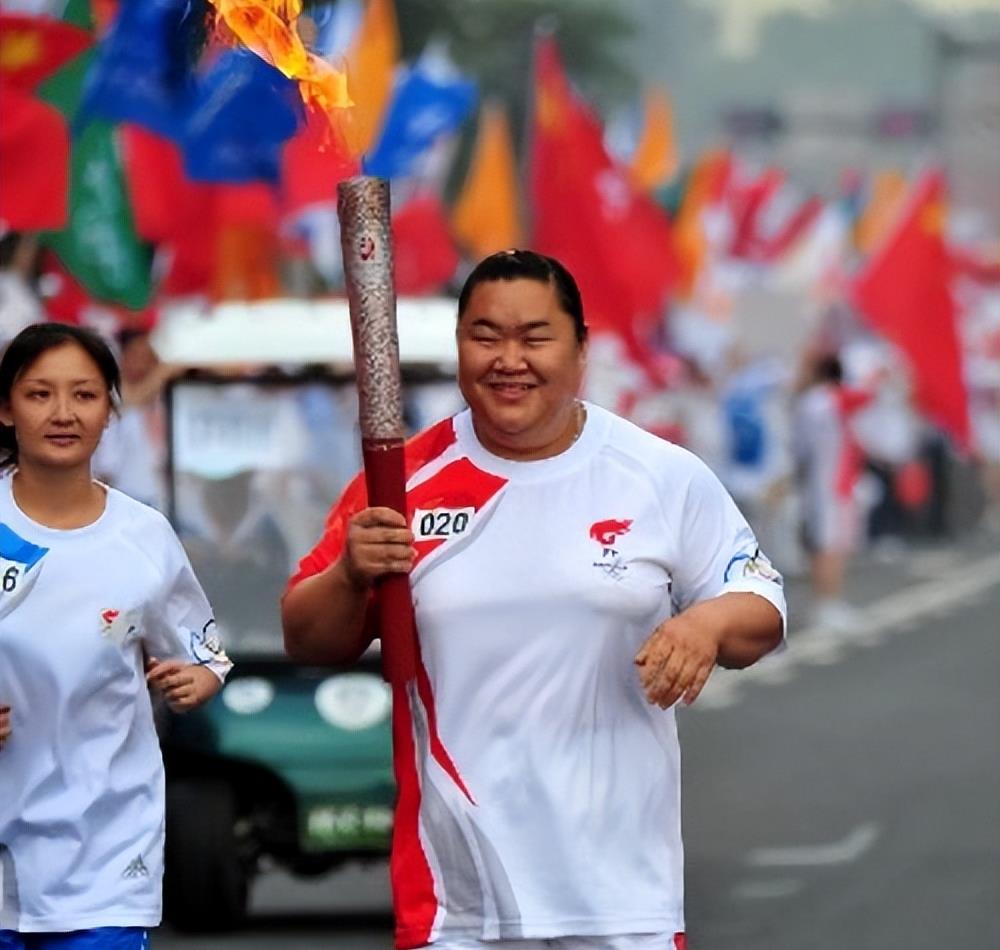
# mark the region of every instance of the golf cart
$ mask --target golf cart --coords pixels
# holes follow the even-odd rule
[[[276,864],[294,875],[320,875],[347,861],[384,859],[390,845],[395,791],[391,765],[390,696],[373,649],[351,670],[303,666],[284,657],[278,601],[296,562],[319,538],[329,505],[361,465],[349,321],[346,302],[269,301],[265,303],[217,306],[211,313],[182,309],[165,314],[151,341],[163,361],[190,368],[171,383],[166,394],[169,514],[215,610],[220,634],[236,666],[222,692],[204,707],[180,717],[164,712],[161,733],[167,779],[165,915],[173,927],[187,931],[238,927],[247,910],[250,884],[257,873]],[[399,336],[409,424],[414,430],[454,411],[461,403],[453,382],[455,301],[447,299],[400,300],[398,305]]]

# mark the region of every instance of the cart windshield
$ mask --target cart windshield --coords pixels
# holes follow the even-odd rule
[[[308,379],[253,380],[222,378],[180,379],[172,385],[169,400],[169,480],[172,520],[213,607],[228,650],[235,656],[283,654],[278,602],[289,576],[320,536],[329,507],[361,466],[355,390],[352,381],[321,377]],[[461,405],[454,383],[433,382],[407,386],[407,415],[416,430],[456,410]]]

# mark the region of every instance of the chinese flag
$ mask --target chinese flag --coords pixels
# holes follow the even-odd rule
[[[935,171],[926,174],[916,185],[895,226],[864,267],[854,286],[854,301],[873,327],[906,354],[912,369],[918,406],[954,438],[960,447],[967,447],[969,438],[968,402],[963,378],[961,350],[956,324],[956,310],[950,289],[951,267],[943,236],[945,189],[942,173]]]
[[[536,96],[530,174],[531,199],[534,213],[533,246],[539,251],[557,258],[572,272],[580,287],[588,323],[595,330],[619,333],[633,358],[650,371],[654,361],[645,341],[658,324],[676,273],[669,219],[650,197],[635,188],[626,171],[615,163],[604,148],[602,130],[598,120],[570,88],[553,41],[546,38],[539,43],[536,61]]]
[[[392,218],[396,290],[401,294],[425,294],[440,289],[454,275],[459,259],[449,231],[444,209],[436,196],[429,194],[415,195]]]
[[[59,229],[66,225],[68,212],[70,136],[63,115],[52,106],[19,89],[6,87],[3,91],[2,121],[0,125],[0,220],[11,230],[25,231]]]
[[[43,81],[91,45],[92,37],[85,29],[48,17],[5,11],[0,13],[0,83],[26,91],[32,91]]]

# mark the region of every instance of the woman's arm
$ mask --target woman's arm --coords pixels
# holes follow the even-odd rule
[[[388,573],[405,573],[410,570],[415,554],[412,535],[402,514],[387,508],[366,508],[350,519],[343,555],[325,569],[297,583],[284,597],[282,603],[282,621],[286,653],[298,661],[337,664],[354,662],[371,642],[372,632],[365,620],[375,578]]]
[[[751,665],[779,645],[783,634],[783,619],[778,609],[762,596],[747,592],[730,592],[698,603],[658,626],[636,656],[643,688],[649,701],[666,709],[682,697],[686,705],[694,702],[716,665],[740,669]]]

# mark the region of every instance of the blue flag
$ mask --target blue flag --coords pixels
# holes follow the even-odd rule
[[[133,122],[164,136],[177,140],[195,87],[193,65],[196,58],[199,26],[189,0],[123,0],[116,19],[96,49],[85,79],[78,126],[95,116],[114,122]]]
[[[237,183],[257,181],[277,183],[280,175],[282,145],[295,133],[304,116],[296,84],[251,52],[230,49],[223,53],[200,80],[184,129],[183,144],[185,171],[194,180]]]
[[[455,74],[440,75],[423,60],[407,71],[397,84],[387,114],[380,139],[363,161],[365,173],[386,178],[402,177],[410,173],[414,162],[438,137],[456,129],[471,111],[476,101],[477,91],[475,83]]]

